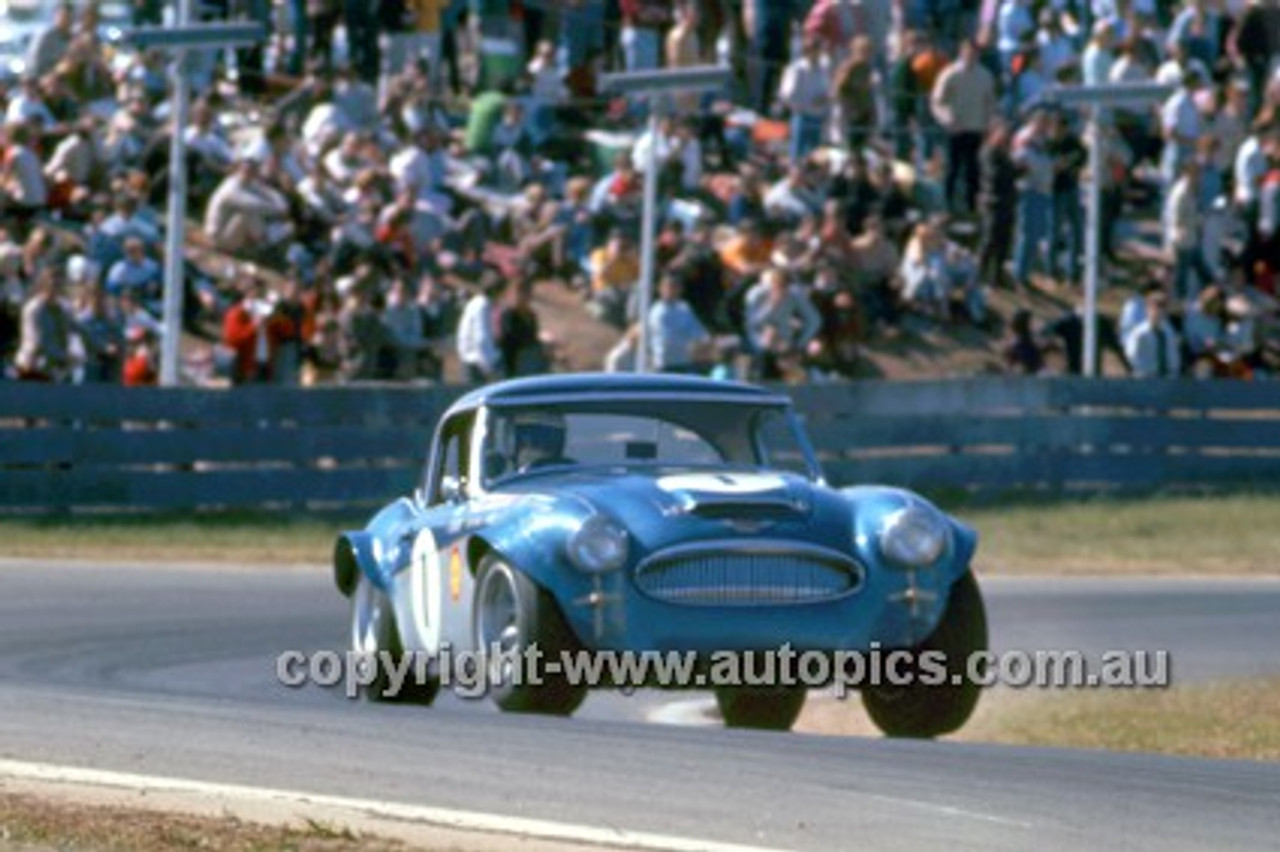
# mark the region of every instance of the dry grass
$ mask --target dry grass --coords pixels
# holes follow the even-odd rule
[[[408,846],[315,823],[303,829],[250,824],[231,817],[208,818],[56,802],[28,795],[0,794],[0,850],[70,850],[100,852],[187,852],[194,849],[204,852],[400,852]]]
[[[111,561],[138,561],[237,564],[328,564],[337,531],[364,526],[365,518],[328,519],[237,513],[202,517],[148,516],[62,520],[47,519],[37,520],[0,519],[0,540],[5,541],[3,555],[12,558],[57,558]]]
[[[1050,692],[997,690],[985,694],[971,722],[950,738],[957,741],[1149,752],[1217,758],[1280,761],[1280,717],[1274,710],[1280,706],[1280,678],[1176,686],[1165,690],[1126,690]],[[846,701],[819,699],[810,701],[795,729],[809,733],[843,736],[879,736],[855,696]]]
[[[1101,499],[1089,501],[1006,504],[983,508],[961,508],[957,513],[977,529],[981,536],[979,566],[991,574],[1239,574],[1280,576],[1280,526],[1274,522],[1280,514],[1280,495],[1246,494],[1217,497],[1159,497],[1144,499]]]

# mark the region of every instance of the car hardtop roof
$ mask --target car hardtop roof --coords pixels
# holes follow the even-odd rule
[[[664,374],[602,373],[577,373],[573,374],[555,374],[502,381],[471,391],[451,405],[450,412],[475,408],[487,404],[549,404],[557,401],[601,397],[621,398],[636,397],[694,397],[701,401],[717,401],[779,405],[790,405],[790,398],[758,386],[734,381],[713,380],[705,377]]]

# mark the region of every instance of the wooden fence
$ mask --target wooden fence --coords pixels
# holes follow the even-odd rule
[[[222,391],[0,384],[0,513],[88,510],[275,508],[343,510],[376,505],[410,489],[420,476],[433,423],[459,393],[458,389],[364,388],[302,389],[250,388]],[[1280,484],[1280,383],[1167,382],[997,379],[899,383],[875,382],[790,388],[832,482],[885,482],[923,489],[1082,491]]]

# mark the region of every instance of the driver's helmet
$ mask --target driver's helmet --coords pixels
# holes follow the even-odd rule
[[[553,412],[537,412],[528,414],[522,414],[517,417],[514,424],[514,453],[517,469],[521,469],[532,463],[547,459],[558,459],[564,456],[567,434],[566,424],[563,415]]]

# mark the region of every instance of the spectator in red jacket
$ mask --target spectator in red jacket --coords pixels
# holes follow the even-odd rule
[[[256,273],[250,273],[242,291],[242,298],[225,314],[223,326],[223,344],[235,352],[232,376],[233,384],[267,383],[273,381],[276,353],[282,342],[296,336],[295,321],[278,309],[278,300],[271,297],[265,282]]]
[[[129,334],[127,354],[122,371],[122,384],[128,387],[150,386],[158,384],[158,373],[156,367],[156,355],[154,347],[154,336],[144,329],[140,327],[135,329]]]

